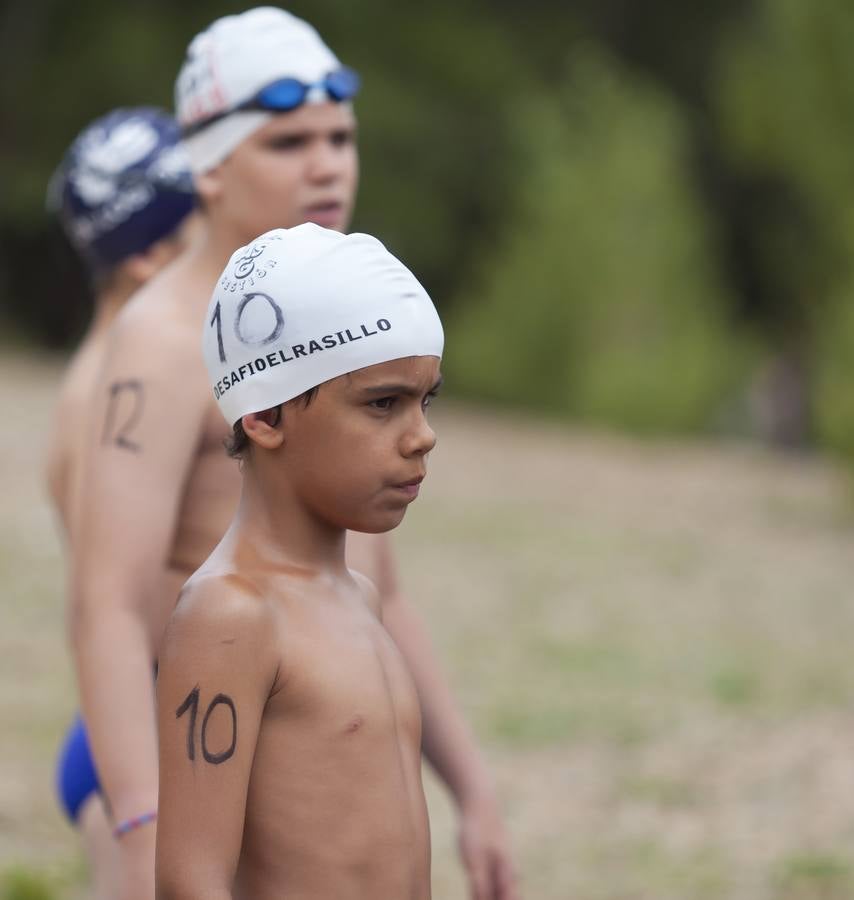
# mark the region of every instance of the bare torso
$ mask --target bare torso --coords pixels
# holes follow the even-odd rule
[[[282,687],[265,706],[248,793],[243,847],[234,895],[255,900],[286,896],[299,900],[314,898],[420,900],[429,897],[429,829],[421,780],[419,707],[415,690],[401,656],[375,615],[360,597],[293,596],[278,602]]]
[[[227,539],[186,587],[164,647],[161,673],[162,731],[161,836],[171,845],[180,827],[185,850],[174,849],[168,857],[180,860],[181,852],[206,854],[207,842],[236,815],[245,822],[230,847],[237,856],[234,898],[312,900],[430,900],[430,835],[421,778],[421,722],[417,693],[402,657],[380,621],[377,593],[360,577],[343,581],[304,571],[295,574],[264,565],[236,566]],[[188,761],[185,744],[188,727],[195,734],[212,696],[234,698],[234,727],[226,713],[214,714],[202,731],[202,751]],[[178,704],[194,684],[202,689],[196,729]],[[251,633],[242,624],[261,609],[262,626]],[[232,800],[245,795],[245,806]],[[220,822],[209,821],[215,809]]]

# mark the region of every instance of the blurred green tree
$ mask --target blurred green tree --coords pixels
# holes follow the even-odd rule
[[[854,379],[854,158],[854,60],[850,51],[854,40],[854,7],[842,0],[807,5],[795,0],[764,0],[743,27],[731,33],[720,54],[714,89],[716,113],[730,168],[755,184],[761,179],[782,186],[767,193],[753,221],[752,238],[770,297],[764,318],[763,336],[770,350],[800,368],[806,381],[804,392],[819,442],[854,456],[854,404],[850,400]]]
[[[515,229],[492,251],[453,309],[446,368],[466,392],[641,431],[699,430],[720,416],[744,372],[748,349],[729,322],[730,301],[717,271],[714,251],[688,166],[690,142],[684,115],[673,99],[593,46],[573,48],[570,70],[560,95],[519,112],[529,144]]]

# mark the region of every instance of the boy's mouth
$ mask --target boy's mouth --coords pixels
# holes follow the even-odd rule
[[[304,208],[304,218],[306,222],[312,222],[323,227],[333,227],[341,222],[343,211],[343,203],[334,200],[313,204]]]
[[[424,478],[424,476],[422,475],[408,481],[395,484],[392,485],[393,489],[401,491],[406,496],[412,499],[418,496],[420,485]]]

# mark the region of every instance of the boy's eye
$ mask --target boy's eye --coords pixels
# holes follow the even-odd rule
[[[278,150],[290,150],[297,149],[305,145],[306,141],[305,137],[301,135],[284,135],[270,140],[268,145],[271,149]]]
[[[381,410],[389,410],[392,406],[395,398],[389,397],[385,397],[372,401],[370,405],[375,408]]]
[[[334,131],[330,136],[330,141],[333,146],[338,147],[346,146],[355,142],[355,134],[353,131],[345,130]]]
[[[429,408],[438,395],[437,392],[431,392],[427,394],[422,402],[422,408],[425,409]]]

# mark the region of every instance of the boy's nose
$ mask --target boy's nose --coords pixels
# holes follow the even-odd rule
[[[406,457],[427,455],[436,445],[436,435],[422,412],[413,427],[406,432],[402,441],[401,451]]]
[[[340,150],[325,141],[320,141],[313,149],[309,165],[309,175],[313,181],[322,182],[334,181],[341,174],[343,166]]]

